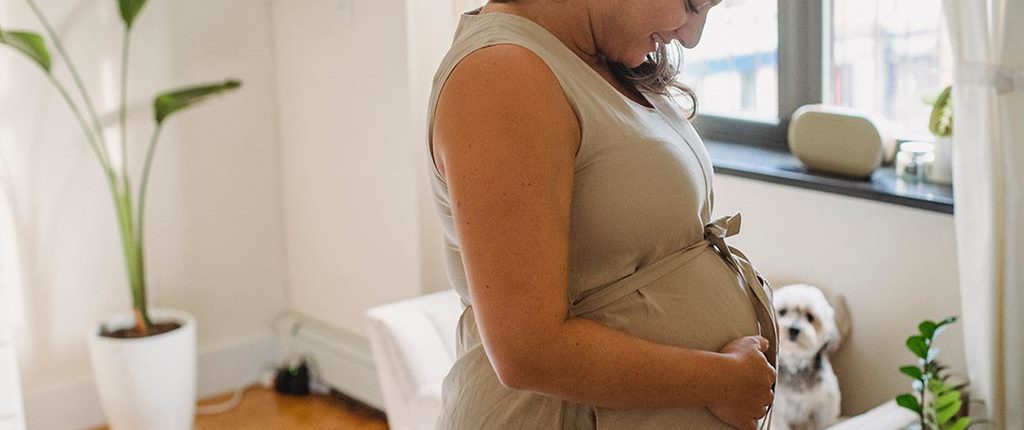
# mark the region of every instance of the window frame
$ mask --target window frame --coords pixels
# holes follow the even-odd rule
[[[772,147],[788,150],[788,126],[793,113],[801,106],[808,104],[822,103],[824,99],[825,77],[829,75],[825,71],[830,59],[827,48],[830,44],[831,6],[830,0],[814,0],[806,2],[787,0],[777,0],[778,14],[778,118],[774,120],[751,119],[738,116],[715,115],[698,113],[693,122],[694,126],[705,139]]]

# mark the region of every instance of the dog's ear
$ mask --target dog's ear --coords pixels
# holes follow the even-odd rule
[[[832,353],[838,350],[844,340],[847,339],[852,329],[852,323],[846,301],[843,295],[832,291],[823,287],[818,287],[825,296],[827,300],[834,310],[834,337],[829,340],[828,348],[828,352]]]
[[[827,339],[825,343],[826,344],[825,348],[827,353],[831,355],[833,353],[839,348],[841,341],[841,335],[837,325],[834,321],[830,323],[828,323],[830,326]]]

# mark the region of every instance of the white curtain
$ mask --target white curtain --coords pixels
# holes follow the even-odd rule
[[[954,189],[964,337],[972,396],[984,400],[985,407],[981,412],[995,422],[991,429],[1024,430],[1024,0],[944,0],[944,11],[950,31],[956,61],[954,76]]]

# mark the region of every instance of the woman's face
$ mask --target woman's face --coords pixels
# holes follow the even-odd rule
[[[691,48],[696,46],[700,40],[708,11],[723,0],[591,0],[591,12],[594,25],[594,35],[598,51],[611,61],[618,62],[632,68],[642,64],[647,55],[655,50],[655,40],[659,37],[664,41],[679,40],[684,47]]]

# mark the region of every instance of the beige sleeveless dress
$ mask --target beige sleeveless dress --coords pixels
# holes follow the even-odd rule
[[[574,184],[571,211],[568,301],[572,317],[586,318],[658,343],[717,352],[729,342],[740,337],[761,334],[770,340],[769,362],[775,366],[777,338],[770,288],[739,252],[725,245],[725,238],[739,231],[739,215],[712,221],[712,167],[701,140],[676,104],[663,96],[645,95],[656,110],[627,99],[543,27],[525,18],[501,13],[480,14],[478,10],[462,15],[453,44],[437,71],[429,107],[429,130],[433,129],[434,111],[441,88],[456,65],[474,50],[497,44],[515,44],[529,49],[549,65],[573,108],[582,128],[582,142],[574,162]],[[468,286],[453,221],[447,184],[433,162],[428,130],[428,157],[436,206],[443,225],[445,244],[444,255],[450,280],[464,307],[457,329],[457,359],[443,383],[443,409],[436,428],[447,430],[516,429],[543,430],[566,429],[730,429],[705,408],[607,409],[504,387],[499,381],[485,353],[470,304]]]

